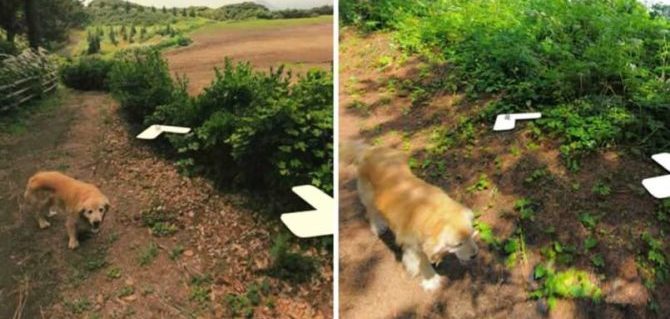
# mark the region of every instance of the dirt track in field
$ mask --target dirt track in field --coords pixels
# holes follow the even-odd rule
[[[295,73],[301,73],[313,68],[330,69],[333,57],[332,36],[332,22],[323,23],[274,27],[264,27],[257,30],[247,29],[224,28],[197,32],[191,36],[193,43],[187,47],[168,51],[164,55],[167,59],[172,73],[183,74],[189,78],[189,92],[195,94],[210,84],[214,76],[214,67],[223,65],[225,57],[229,57],[236,61],[249,61],[252,65],[261,70],[266,70],[284,64]]]
[[[419,278],[410,278],[401,263],[399,250],[389,233],[379,238],[372,234],[356,193],[354,168],[340,163],[339,303],[341,318],[382,319],[399,318],[666,318],[668,311],[668,284],[659,284],[655,291],[647,291],[642,282],[641,272],[636,263],[644,246],[640,239],[641,232],[647,231],[661,237],[669,224],[657,220],[655,214],[658,201],[647,194],[640,185],[641,179],[663,173],[653,162],[635,157],[616,149],[603,151],[583,159],[581,171],[575,173],[568,171],[563,164],[556,141],[546,137],[535,139],[523,125],[511,132],[493,133],[487,123],[474,123],[472,139],[464,145],[455,145],[433,155],[428,149],[436,140],[448,138],[435,129],[455,128],[463,118],[472,118],[482,111],[486,100],[468,101],[458,94],[437,91],[417,106],[412,101],[412,86],[429,84],[431,79],[422,75],[440,72],[414,56],[407,59],[392,46],[390,34],[370,34],[363,36],[345,28],[340,34],[340,86],[339,129],[340,142],[361,138],[368,142],[404,150],[410,154],[414,172],[431,183],[442,188],[451,196],[479,213],[478,220],[490,225],[495,236],[503,240],[518,235],[514,232],[522,226],[526,244],[525,257],[510,266],[505,265],[504,255],[478,240],[480,252],[477,262],[467,267],[461,266],[453,255],[446,258],[437,271],[446,279],[442,287],[433,293],[422,291]],[[553,311],[547,311],[547,301],[531,299],[528,295],[541,284],[532,277],[534,266],[544,258],[540,250],[555,241],[578,247],[570,266],[590,273],[602,289],[604,301],[597,303],[582,299],[560,299]],[[578,216],[585,211],[601,217],[593,234],[599,243],[585,254],[584,243],[590,232],[579,222]],[[526,197],[540,204],[533,221],[520,221],[514,206],[515,200]],[[607,196],[594,195],[591,188],[598,180],[606,181],[613,191]],[[490,184],[480,190],[468,189],[485,173]],[[603,255],[604,265],[600,268],[593,266],[589,258],[597,253]],[[647,306],[649,296],[660,306],[658,315]],[[538,171],[544,172],[542,177],[528,181],[529,176]]]

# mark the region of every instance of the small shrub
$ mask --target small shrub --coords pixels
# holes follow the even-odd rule
[[[564,271],[556,271],[553,267],[542,264],[538,264],[534,269],[534,279],[541,281],[541,287],[530,293],[530,298],[546,298],[548,306],[550,310],[554,308],[556,304],[557,298],[588,298],[594,301],[600,301],[602,298],[602,293],[599,287],[590,278],[588,273],[571,268]]]
[[[97,57],[83,57],[65,64],[60,68],[60,75],[63,82],[68,87],[80,90],[106,90],[110,71],[114,63]]]
[[[120,103],[121,107],[128,115],[131,121],[141,124],[147,116],[151,115],[159,105],[163,105],[169,103],[174,89],[174,85],[169,73],[167,64],[156,49],[137,49],[123,52],[116,59],[109,76],[109,88],[113,95]]]

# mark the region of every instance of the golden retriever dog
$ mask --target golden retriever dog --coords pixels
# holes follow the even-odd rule
[[[359,141],[342,144],[341,156],[345,164],[354,164],[357,168],[357,193],[366,210],[372,232],[378,236],[390,228],[403,252],[402,262],[411,276],[422,275],[422,287],[428,292],[440,287],[442,279],[430,264],[439,264],[448,253],[454,253],[463,265],[478,256],[478,248],[474,240],[476,233],[473,227],[473,214],[471,210],[450,198],[443,190],[427,183],[413,174],[408,166],[408,157],[405,153],[386,147],[371,147]]]
[[[79,220],[90,226],[91,233],[97,233],[104,218],[110,207],[109,201],[96,186],[75,179],[55,171],[47,172],[38,172],[29,179],[24,195],[25,202],[31,209],[35,209],[38,225],[41,230],[51,225],[45,218],[44,214],[48,212],[48,216],[52,216],[60,212],[66,213],[66,228],[69,239],[68,248],[75,249],[80,245],[77,236],[77,225]]]

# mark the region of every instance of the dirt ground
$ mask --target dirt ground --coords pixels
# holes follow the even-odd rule
[[[224,60],[227,56],[235,61],[249,61],[252,65],[261,70],[268,70],[283,64],[295,74],[305,72],[311,68],[330,69],[333,58],[332,35],[332,21],[315,24],[295,25],[256,29],[230,28],[224,28],[215,31],[207,30],[194,33],[191,37],[194,42],[189,46],[165,52],[172,74],[185,74],[189,79],[189,91],[193,94],[197,93],[210,84],[214,77],[214,67],[223,65]]]
[[[296,283],[274,277],[268,270],[271,266],[270,247],[281,227],[278,220],[256,209],[250,210],[246,196],[222,193],[204,179],[181,176],[175,165],[156,152],[148,142],[134,139],[117,110],[117,104],[109,95],[101,93],[82,93],[60,89],[60,100],[55,107],[40,109],[26,119],[25,129],[10,134],[0,133],[0,245],[0,318],[227,318],[243,314],[261,318],[332,318],[332,254],[312,248],[293,248],[317,259],[319,267],[306,282]],[[19,211],[20,198],[27,178],[36,170],[56,169],[99,186],[110,199],[112,206],[99,234],[92,236],[81,235],[81,246],[75,251],[68,250],[63,216],[53,216],[50,229],[38,230],[35,220]],[[151,233],[142,216],[143,211],[155,211],[166,219],[165,233]]]
[[[364,209],[356,196],[353,167],[340,166],[340,257],[339,288],[340,314],[342,318],[641,318],[665,317],[670,310],[667,283],[650,292],[643,285],[637,261],[643,250],[640,235],[645,229],[658,236],[669,227],[656,219],[655,210],[659,202],[645,192],[639,183],[643,178],[660,175],[662,171],[650,160],[635,157],[615,149],[592,155],[582,160],[582,169],[576,174],[565,169],[556,142],[548,138],[535,138],[524,124],[513,132],[493,133],[491,123],[474,125],[472,143],[454,147],[433,156],[428,150],[443,127],[455,127],[462,119],[476,116],[491,97],[469,102],[462,95],[438,92],[429,96],[424,103],[413,103],[412,92],[403,88],[404,84],[431,80],[424,74],[439,74],[438,70],[413,57],[406,57],[394,48],[389,34],[360,35],[343,29],[340,42],[340,142],[361,137],[369,143],[400,148],[410,153],[416,173],[479,213],[478,220],[490,224],[495,235],[503,239],[511,236],[519,225],[514,206],[514,201],[525,196],[540,204],[534,220],[523,222],[526,256],[510,267],[505,265],[504,256],[479,240],[480,256],[475,264],[462,267],[452,255],[437,269],[447,280],[441,289],[433,293],[421,291],[419,278],[410,278],[401,265],[399,251],[389,233],[378,239],[373,235],[364,216]],[[560,300],[554,310],[548,311],[546,301],[530,299],[528,293],[539,286],[532,276],[533,268],[542,258],[540,250],[554,241],[579,247],[571,266],[586,271],[598,282],[604,298],[598,303],[585,300]],[[592,212],[600,217],[594,236],[599,242],[588,254],[581,250],[588,233],[577,217],[583,212]],[[612,191],[608,196],[595,195],[591,190],[598,180],[607,182]],[[478,190],[468,189],[485,173],[491,184]],[[596,269],[588,258],[597,253],[604,256],[604,266]],[[542,177],[527,182],[531,173],[539,170],[544,172]],[[658,312],[650,311],[651,299],[660,307]]]

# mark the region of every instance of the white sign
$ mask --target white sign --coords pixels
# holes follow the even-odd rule
[[[533,113],[523,113],[505,114],[501,114],[497,116],[494,126],[494,131],[500,131],[511,130],[515,128],[515,124],[517,120],[525,120],[536,119],[541,118],[541,113],[537,112]]]
[[[670,197],[670,174],[666,175],[650,178],[645,179],[641,182],[645,188],[650,194],[656,198],[661,199]],[[665,169],[670,171],[670,153],[660,153],[652,156],[652,159],[655,161]]]
[[[151,140],[156,138],[164,132],[169,133],[183,134],[187,134],[192,129],[185,127],[172,126],[162,125],[152,125],[146,129],[135,137],[139,139]]]
[[[299,212],[287,213],[281,215],[281,220],[294,235],[303,238],[307,238],[334,234],[335,203],[334,199],[330,196],[314,186],[310,185],[295,186],[291,190],[316,209],[315,210]]]

